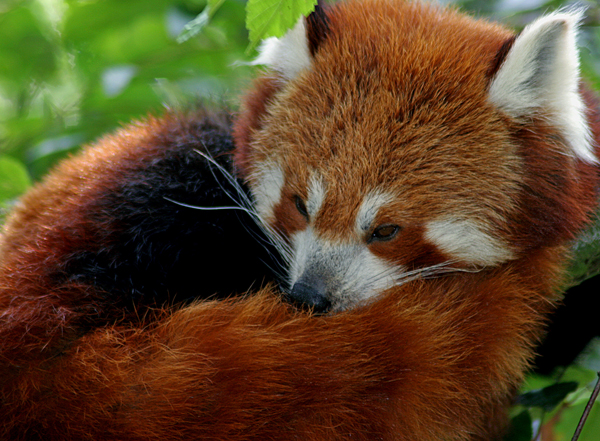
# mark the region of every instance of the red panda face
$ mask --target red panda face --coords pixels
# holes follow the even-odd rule
[[[556,14],[537,21],[516,38],[500,27],[426,4],[386,1],[340,3],[306,25],[302,21],[282,39],[267,41],[258,60],[276,70],[275,78],[261,83],[246,105],[260,116],[240,119],[242,127],[236,128],[242,166],[252,189],[259,218],[285,242],[290,297],[320,311],[344,309],[371,298],[393,286],[418,278],[494,267],[516,259],[541,240],[530,236],[531,222],[547,222],[540,211],[561,210],[554,202],[564,194],[546,195],[547,187],[558,186],[557,168],[595,163],[578,92],[578,67],[574,49],[574,31],[578,15]],[[532,197],[553,200],[541,209],[529,202]]]

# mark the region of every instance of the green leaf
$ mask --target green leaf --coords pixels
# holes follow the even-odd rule
[[[518,404],[528,407],[537,407],[549,412],[562,402],[568,394],[574,391],[578,388],[578,382],[564,382],[562,383],[558,383],[539,390],[527,392],[518,397]]]
[[[302,15],[306,16],[314,10],[317,0],[249,0],[246,7],[247,15],[246,25],[249,31],[250,48],[254,47],[262,40],[269,37],[281,37],[285,34],[287,30],[291,29]]]
[[[46,36],[39,27],[39,23],[29,8],[22,6],[0,14],[0,64],[0,77],[25,82],[31,79],[42,81],[48,80],[49,75],[56,67],[56,60],[53,54],[56,46]]]
[[[526,410],[512,418],[510,428],[508,432],[503,439],[505,441],[529,441],[533,438],[532,427],[532,420],[529,412]]]
[[[201,32],[209,22],[216,11],[220,8],[224,1],[225,0],[208,0],[208,3],[204,10],[192,20],[186,24],[183,30],[177,38],[177,42],[180,44],[188,40]]]
[[[0,206],[3,206],[7,202],[15,198],[21,194],[31,185],[31,181],[25,166],[16,159],[6,156],[0,156]]]
[[[209,9],[209,5],[205,9],[192,20],[185,25],[184,28],[176,40],[180,44],[188,40],[201,32],[208,23],[210,18]]]
[[[570,286],[576,285],[591,277],[600,273],[600,210],[591,225],[578,237],[572,249],[573,258],[570,265],[569,272],[571,281]]]
[[[591,339],[584,349],[580,354],[575,361],[577,365],[590,371],[595,372],[600,371],[600,337],[597,336]]]

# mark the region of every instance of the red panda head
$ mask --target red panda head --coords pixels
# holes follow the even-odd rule
[[[286,243],[290,296],[319,310],[339,310],[373,297],[384,290],[414,278],[492,267],[516,261],[541,246],[553,246],[568,240],[583,223],[593,204],[596,160],[583,98],[579,91],[579,70],[575,39],[579,12],[555,13],[537,20],[516,37],[504,28],[433,5],[388,0],[342,2],[302,20],[284,37],[265,41],[257,62],[271,68],[245,100],[235,129],[237,165],[252,189],[259,218]]]

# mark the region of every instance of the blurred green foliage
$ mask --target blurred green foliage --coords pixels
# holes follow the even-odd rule
[[[252,68],[243,63],[252,59],[245,53],[249,43],[245,25],[245,2],[238,0],[210,0],[211,8],[205,11],[205,0],[5,0],[0,5],[0,154],[9,156],[22,163],[33,181],[39,180],[49,166],[68,153],[131,120],[151,113],[159,113],[164,106],[181,106],[197,98],[217,100],[235,106],[236,98],[252,76]],[[561,6],[561,2],[532,0],[518,2],[514,0],[487,1],[465,0],[459,5],[477,15],[500,20],[519,28],[543,11]],[[600,8],[590,3],[582,40],[582,62],[587,79],[600,89]],[[185,26],[195,18],[203,19],[201,30],[177,41]],[[249,5],[274,4],[278,0],[253,0]],[[313,0],[303,0],[304,8],[309,7]]]
[[[240,0],[209,0],[191,0],[3,0],[0,4],[0,217],[15,199],[62,157],[121,125],[150,113],[160,113],[165,106],[180,107],[197,99],[215,101],[235,107],[239,95],[253,75],[253,68],[244,63],[250,60],[248,34],[245,27],[246,3]],[[526,440],[542,432],[545,439],[560,441],[570,439],[595,379],[594,371],[600,370],[600,341],[594,341],[583,356],[572,366],[549,377],[530,376],[522,391],[529,391],[514,409],[514,427],[507,440]],[[522,0],[463,0],[458,6],[475,15],[500,20],[518,29],[543,12],[563,6],[564,1]],[[585,22],[580,39],[584,75],[593,87],[600,91],[600,8],[597,2],[588,2]],[[573,277],[578,281],[600,270],[600,226],[596,226],[579,244],[582,257],[574,264]],[[600,440],[600,406],[596,404],[580,441]],[[252,7],[277,9],[281,6],[278,0],[251,0]],[[257,31],[274,23],[257,23]],[[302,0],[303,8],[315,1]]]
[[[251,76],[249,67],[235,63],[245,59],[244,51],[247,44],[244,3],[233,0],[226,1],[200,34],[180,44],[176,40],[185,25],[204,9],[204,2],[195,0],[127,0],[80,1],[76,0],[23,0],[0,4],[0,152],[23,163],[33,180],[38,180],[49,167],[68,152],[133,119],[142,117],[150,112],[159,113],[164,105],[181,106],[199,97],[231,101]]]

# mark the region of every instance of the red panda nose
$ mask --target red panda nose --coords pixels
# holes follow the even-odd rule
[[[322,314],[327,312],[331,307],[331,303],[328,299],[325,287],[323,283],[308,283],[302,278],[294,284],[288,296],[291,302],[304,309],[310,309],[317,313]]]

